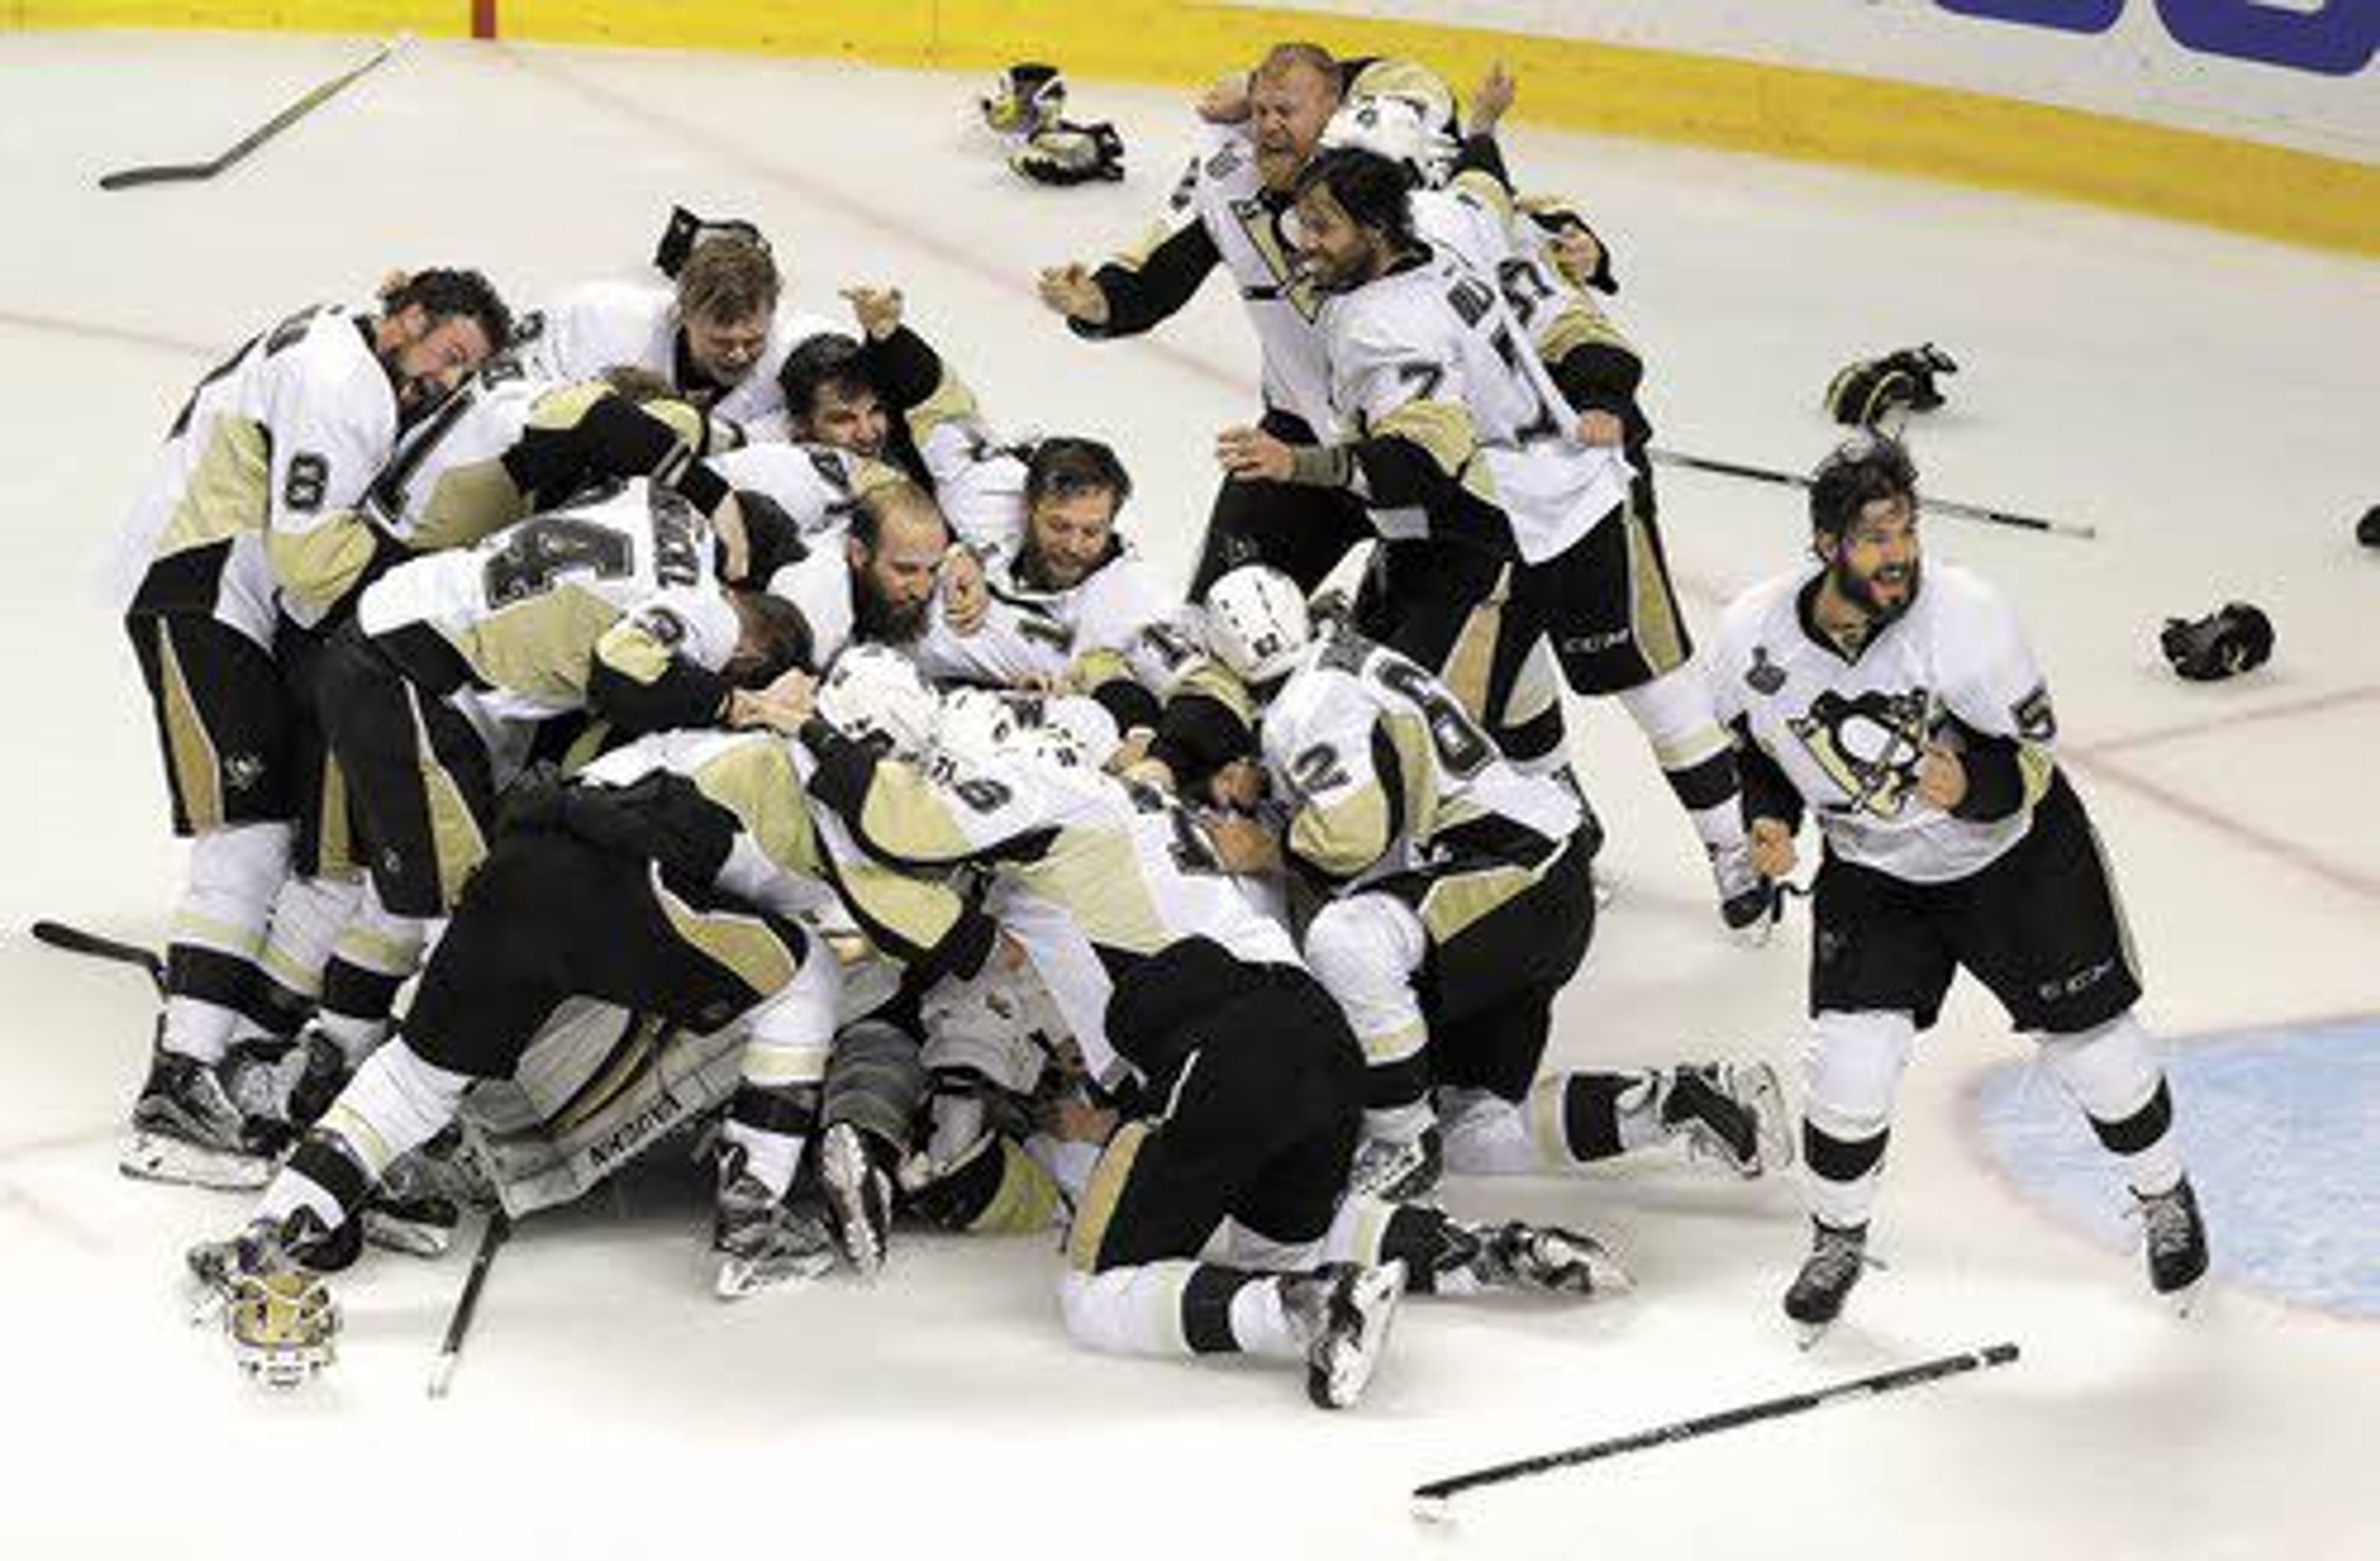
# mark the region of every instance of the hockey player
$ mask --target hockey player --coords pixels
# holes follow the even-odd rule
[[[1342,628],[1315,635],[1293,582],[1261,565],[1227,574],[1208,595],[1209,647],[1263,699],[1261,773],[1236,767],[1220,779],[1228,801],[1246,807],[1266,801],[1283,823],[1277,838],[1248,821],[1219,829],[1227,864],[1240,870],[1296,870],[1330,896],[1305,927],[1304,958],[1347,1014],[1368,1062],[1364,1136],[1352,1178],[1355,1190],[1396,1200],[1428,1192],[1442,1170],[1506,1174],[1575,1168],[1682,1133],[1748,1177],[1790,1156],[1775,1080],[1764,1065],[1537,1075],[1550,1032],[1552,1004],[1590,946],[1596,915],[1590,865],[1601,837],[1572,788],[1514,769],[1442,684],[1408,659]]]
[[[708,419],[671,396],[666,383],[648,370],[615,367],[589,381],[562,381],[533,375],[507,354],[485,364],[461,390],[409,432],[371,485],[364,509],[372,525],[418,552],[468,546],[532,514],[556,509],[591,485],[637,478],[675,478],[710,450]]]
[[[822,533],[813,548],[769,575],[768,592],[799,610],[810,641],[809,665],[822,668],[852,642],[913,647],[929,625],[942,569],[952,546],[949,529],[930,493],[914,484],[896,479],[883,482],[855,499],[844,534]]]
[[[530,371],[567,381],[590,379],[619,364],[641,368],[662,376],[678,397],[718,421],[717,446],[785,436],[784,407],[776,375],[796,345],[834,326],[825,318],[781,307],[781,276],[766,242],[748,233],[722,230],[697,241],[672,286],[640,282],[607,281],[583,284],[539,312],[525,354]]]
[[[1076,262],[1050,268],[1038,274],[1039,296],[1079,336],[1102,340],[1146,333],[1181,309],[1219,265],[1231,272],[1262,347],[1262,428],[1282,442],[1311,445],[1330,426],[1327,371],[1315,323],[1321,299],[1297,265],[1285,224],[1296,179],[1342,93],[1339,64],[1326,50],[1293,42],[1271,50],[1252,77],[1248,125],[1214,127],[1176,188],[1163,220],[1136,249],[1093,271]],[[1227,480],[1218,493],[1189,591],[1194,600],[1227,568],[1261,557],[1312,589],[1371,528],[1360,504],[1346,493]]]
[[[2131,1012],[2141,990],[2112,883],[2084,807],[2051,755],[2056,725],[2048,693],[2014,614],[1998,592],[1963,568],[1921,562],[1914,466],[1897,441],[1864,434],[1838,448],[1814,473],[1810,496],[1813,563],[1753,587],[1726,610],[1713,677],[1743,753],[1748,814],[1762,871],[1781,879],[1796,865],[1793,838],[1806,806],[1816,813],[1825,850],[1815,878],[1803,1149],[1814,1247],[1782,1301],[1787,1314],[1813,1335],[1835,1320],[1861,1273],[1896,1090],[1916,1034],[1932,1026],[1956,970],[1967,968],[1994,993],[2122,1165],[2144,1226],[2151,1286],[2185,1305],[2208,1264],[2204,1229],[2172,1134],[2172,1100],[2152,1041]]]
[[[351,592],[379,551],[357,507],[406,424],[428,413],[508,336],[509,314],[478,272],[431,270],[393,282],[375,312],[332,305],[304,310],[253,339],[199,383],[175,421],[121,544],[116,590],[155,713],[177,833],[192,840],[188,871],[167,954],[166,1001],[150,1075],[137,1103],[123,1167],[131,1175],[233,1186],[260,1185],[264,1170],[218,1074],[241,1024],[284,1029],[293,998],[266,971],[267,938],[296,939],[293,962],[317,969],[340,919],[289,889],[292,839],[305,765],[298,711],[280,658],[285,617],[311,625]],[[286,889],[293,902],[276,932],[273,911]]]
[[[985,907],[1024,950],[1079,1043],[1088,1076],[1126,1107],[1075,1210],[1062,1294],[1070,1333],[1092,1349],[1160,1354],[1242,1351],[1305,1361],[1310,1395],[1326,1408],[1354,1402],[1376,1366],[1390,1313],[1404,1288],[1450,1294],[1503,1287],[1590,1294],[1625,1280],[1591,1238],[1523,1225],[1465,1226],[1433,1209],[1400,1209],[1341,1196],[1360,1119],[1364,1064],[1342,1014],[1297,960],[1290,937],[1219,864],[1199,824],[1178,804],[984,724],[950,722],[947,702],[935,744],[940,774],[880,758],[822,719],[804,726],[802,738],[821,758],[810,794],[838,812],[863,850],[916,868],[976,864],[992,875]],[[1221,1261],[1198,1255],[1223,1230]]]
[[[795,918],[838,896],[873,943],[930,979],[943,969],[971,975],[999,947],[996,928],[952,890],[873,865],[808,795],[811,759],[773,734],[662,733],[607,756],[582,780],[550,788],[514,811],[429,962],[403,1036],[374,1052],[291,1156],[238,1236],[192,1248],[188,1262],[198,1280],[224,1296],[235,1347],[264,1368],[325,1360],[334,1322],[319,1277],[352,1263],[360,1244],[357,1210],[393,1161],[444,1129],[476,1080],[508,1077],[537,1034],[569,998],[594,998],[709,1032],[742,1015],[748,1024],[742,1085],[727,1110],[714,1245],[722,1255],[719,1289],[726,1297],[822,1269],[832,1259],[823,1214],[787,1201],[818,1108],[818,1089],[835,1027],[839,964]],[[818,708],[852,728],[909,751],[925,739],[932,696],[895,656],[862,664],[819,689]]]
[[[1559,685],[1522,701],[1523,676],[1547,639],[1567,682],[1582,692],[1620,691],[1704,840],[1728,926],[1751,930],[1767,923],[1772,898],[1755,872],[1735,808],[1736,777],[1702,681],[1688,668],[1689,645],[1654,543],[1630,505],[1631,471],[1618,444],[1584,442],[1578,415],[1564,399],[1488,273],[1421,237],[1404,171],[1378,153],[1348,146],[1325,152],[1300,177],[1298,211],[1306,257],[1331,296],[1323,317],[1336,418],[1330,444],[1292,448],[1257,428],[1227,430],[1218,442],[1223,466],[1245,478],[1330,488],[1361,496],[1384,539],[1356,611],[1359,626],[1438,673],[1503,748],[1537,768],[1558,768],[1564,753]]]
[[[443,915],[484,854],[498,796],[524,767],[541,724],[583,711],[607,724],[614,739],[684,726],[768,724],[770,682],[808,656],[801,624],[789,608],[735,582],[767,575],[801,548],[789,521],[760,497],[742,495],[732,546],[675,490],[638,479],[514,526],[473,548],[431,554],[396,568],[364,591],[352,630],[334,638],[316,674],[326,737],[340,768],[372,886],[363,916],[344,935],[324,977],[319,1031],[343,1053],[336,1071],[346,1071],[381,1039],[398,987],[414,971],[428,922]]]

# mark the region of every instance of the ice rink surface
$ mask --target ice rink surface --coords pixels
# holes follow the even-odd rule
[[[1062,1335],[1051,1240],[904,1240],[878,1288],[839,1282],[726,1307],[709,1297],[701,1197],[658,1176],[522,1228],[498,1264],[451,1399],[422,1389],[465,1262],[373,1257],[339,1286],[348,1321],[336,1376],[285,1399],[260,1396],[179,1316],[180,1251],[243,1217],[239,1200],[121,1180],[113,1151],[148,1047],[152,1004],[138,974],[40,950],[23,933],[42,914],[155,943],[179,868],[136,670],[92,581],[167,420],[195,379],[250,333],[313,300],[363,297],[392,267],[477,263],[517,302],[641,265],[673,201],[764,225],[802,303],[832,313],[841,284],[893,282],[1002,426],[1109,437],[1140,482],[1124,521],[1146,552],[1184,574],[1212,488],[1211,435],[1255,410],[1253,341],[1221,282],[1158,339],[1097,347],[1071,340],[1031,299],[1032,268],[1126,243],[1161,206],[1190,132],[1178,93],[1076,83],[1075,112],[1119,122],[1133,167],[1124,185],[1047,192],[1014,179],[972,119],[973,79],[759,59],[422,43],[215,183],[102,195],[104,170],[207,157],[367,49],[360,40],[0,34],[0,393],[6,854],[0,883],[1,1555],[650,1557],[658,1555],[1278,1556],[2351,1557],[2380,1554],[2380,1337],[2371,1322],[2221,1282],[2185,1324],[2151,1301],[2138,1266],[1997,1169],[1971,1107],[1987,1073],[2027,1058],[1985,997],[1963,985],[1907,1083],[1873,1246],[1888,1262],[1816,1351],[1797,1353],[1775,1304],[1805,1241],[1791,1180],[1745,1185],[1663,1152],[1583,1180],[1456,1185],[1453,1205],[1566,1220],[1605,1234],[1636,1273],[1635,1294],[1595,1305],[1414,1303],[1361,1410],[1324,1417],[1279,1370],[1085,1356]],[[2380,560],[2350,534],[2380,490],[2380,273],[2371,264],[2064,207],[1765,161],[1533,131],[1508,138],[1523,184],[1584,199],[1619,254],[1621,319],[1646,352],[1664,442],[1703,454],[1805,470],[1831,442],[1817,393],[1844,360],[1931,338],[1965,366],[1914,444],[1932,491],[2095,524],[2095,542],[1932,521],[1928,546],[1999,581],[2021,607],[2058,701],[2065,760],[2112,851],[2148,980],[2147,1019],[2185,1051],[2193,1036],[2380,1013]],[[1619,898],[1560,1011],[1557,1061],[1618,1065],[1725,1053],[1796,1067],[1804,925],[1757,954],[1724,943],[1685,824],[1620,712],[1596,708],[1579,724]],[[1419,1481],[2004,1338],[2025,1350],[2014,1368],[1478,1494],[1442,1531],[1414,1526],[1402,1493]],[[1663,479],[1664,528],[1694,618],[1797,555],[1803,514],[1786,490],[1678,472]],[[2231,599],[2263,605],[2279,630],[2275,661],[2244,681],[2185,686],[2155,654],[2157,623]],[[2369,1107],[2312,1144],[2277,1131],[2254,1144],[2371,1176],[2380,1123]],[[2368,1255],[2380,1235],[2313,1180],[2289,1216],[2314,1240]],[[2180,1113],[2220,1088],[2235,1119],[2267,1111],[2253,1067],[2176,1073]],[[2209,1183],[2277,1169],[2235,1154],[2199,1169]]]

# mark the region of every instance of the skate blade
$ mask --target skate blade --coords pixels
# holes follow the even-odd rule
[[[885,1245],[869,1206],[870,1167],[864,1145],[854,1132],[831,1131],[820,1142],[820,1173],[836,1243],[846,1262],[863,1280],[873,1282],[880,1275],[885,1257]]]
[[[2205,1277],[2202,1276],[2179,1289],[2164,1293],[2160,1298],[2179,1319],[2189,1319],[2202,1298],[2205,1286]]]
[[[119,1154],[118,1169],[126,1177],[164,1184],[199,1186],[212,1190],[243,1192],[261,1190],[270,1180],[274,1166],[268,1159],[237,1152],[210,1149],[179,1139],[137,1130],[129,1135]]]
[[[419,1216],[395,1211],[367,1207],[361,1216],[364,1240],[377,1249],[428,1258],[443,1255],[451,1247],[455,1228],[453,1222],[442,1223],[434,1217]]]
[[[1792,1324],[1798,1349],[1805,1352],[1811,1350],[1825,1337],[1834,1325],[1833,1322],[1811,1324],[1793,1320]]]
[[[715,1292],[721,1300],[734,1301],[771,1290],[800,1288],[824,1276],[833,1266],[832,1253],[821,1252],[793,1256],[773,1256],[756,1258],[730,1256],[722,1259],[715,1284]]]

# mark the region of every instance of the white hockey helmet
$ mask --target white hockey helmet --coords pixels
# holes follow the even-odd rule
[[[837,731],[856,740],[881,742],[893,757],[913,758],[924,751],[934,735],[941,698],[905,656],[885,645],[861,644],[848,647],[836,659],[816,691],[815,712]]]
[[[1285,674],[1314,636],[1305,599],[1294,582],[1282,572],[1262,564],[1248,564],[1226,573],[1210,587],[1206,601],[1207,638],[1210,653],[1252,687],[1272,683]]]
[[[1442,187],[1451,174],[1459,150],[1451,136],[1436,123],[1423,104],[1402,96],[1366,95],[1351,98],[1335,111],[1320,135],[1318,145],[1324,149],[1350,147],[1369,151],[1405,167],[1423,188]]]

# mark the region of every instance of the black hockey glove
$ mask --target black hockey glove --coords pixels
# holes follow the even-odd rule
[[[1096,180],[1118,181],[1123,177],[1123,146],[1111,123],[1081,124],[1062,120],[1032,135],[1009,158],[1011,169],[1038,183],[1068,187]]]
[[[765,253],[769,250],[768,241],[753,223],[738,219],[713,220],[702,218],[682,207],[674,207],[653,255],[653,264],[666,278],[676,279],[695,247],[707,238],[732,234],[747,239]]]
[[[1929,412],[1946,405],[1935,377],[1958,372],[1958,365],[1940,349],[1929,343],[1876,358],[1858,361],[1836,373],[1827,388],[1824,404],[1833,419],[1848,427],[1874,427],[1896,407],[1912,412]]]
[[[2252,605],[2231,601],[2217,611],[2195,621],[2168,618],[2159,638],[2163,652],[2178,674],[2191,681],[2217,681],[2255,668],[2269,659],[2276,639],[2268,616]]]

